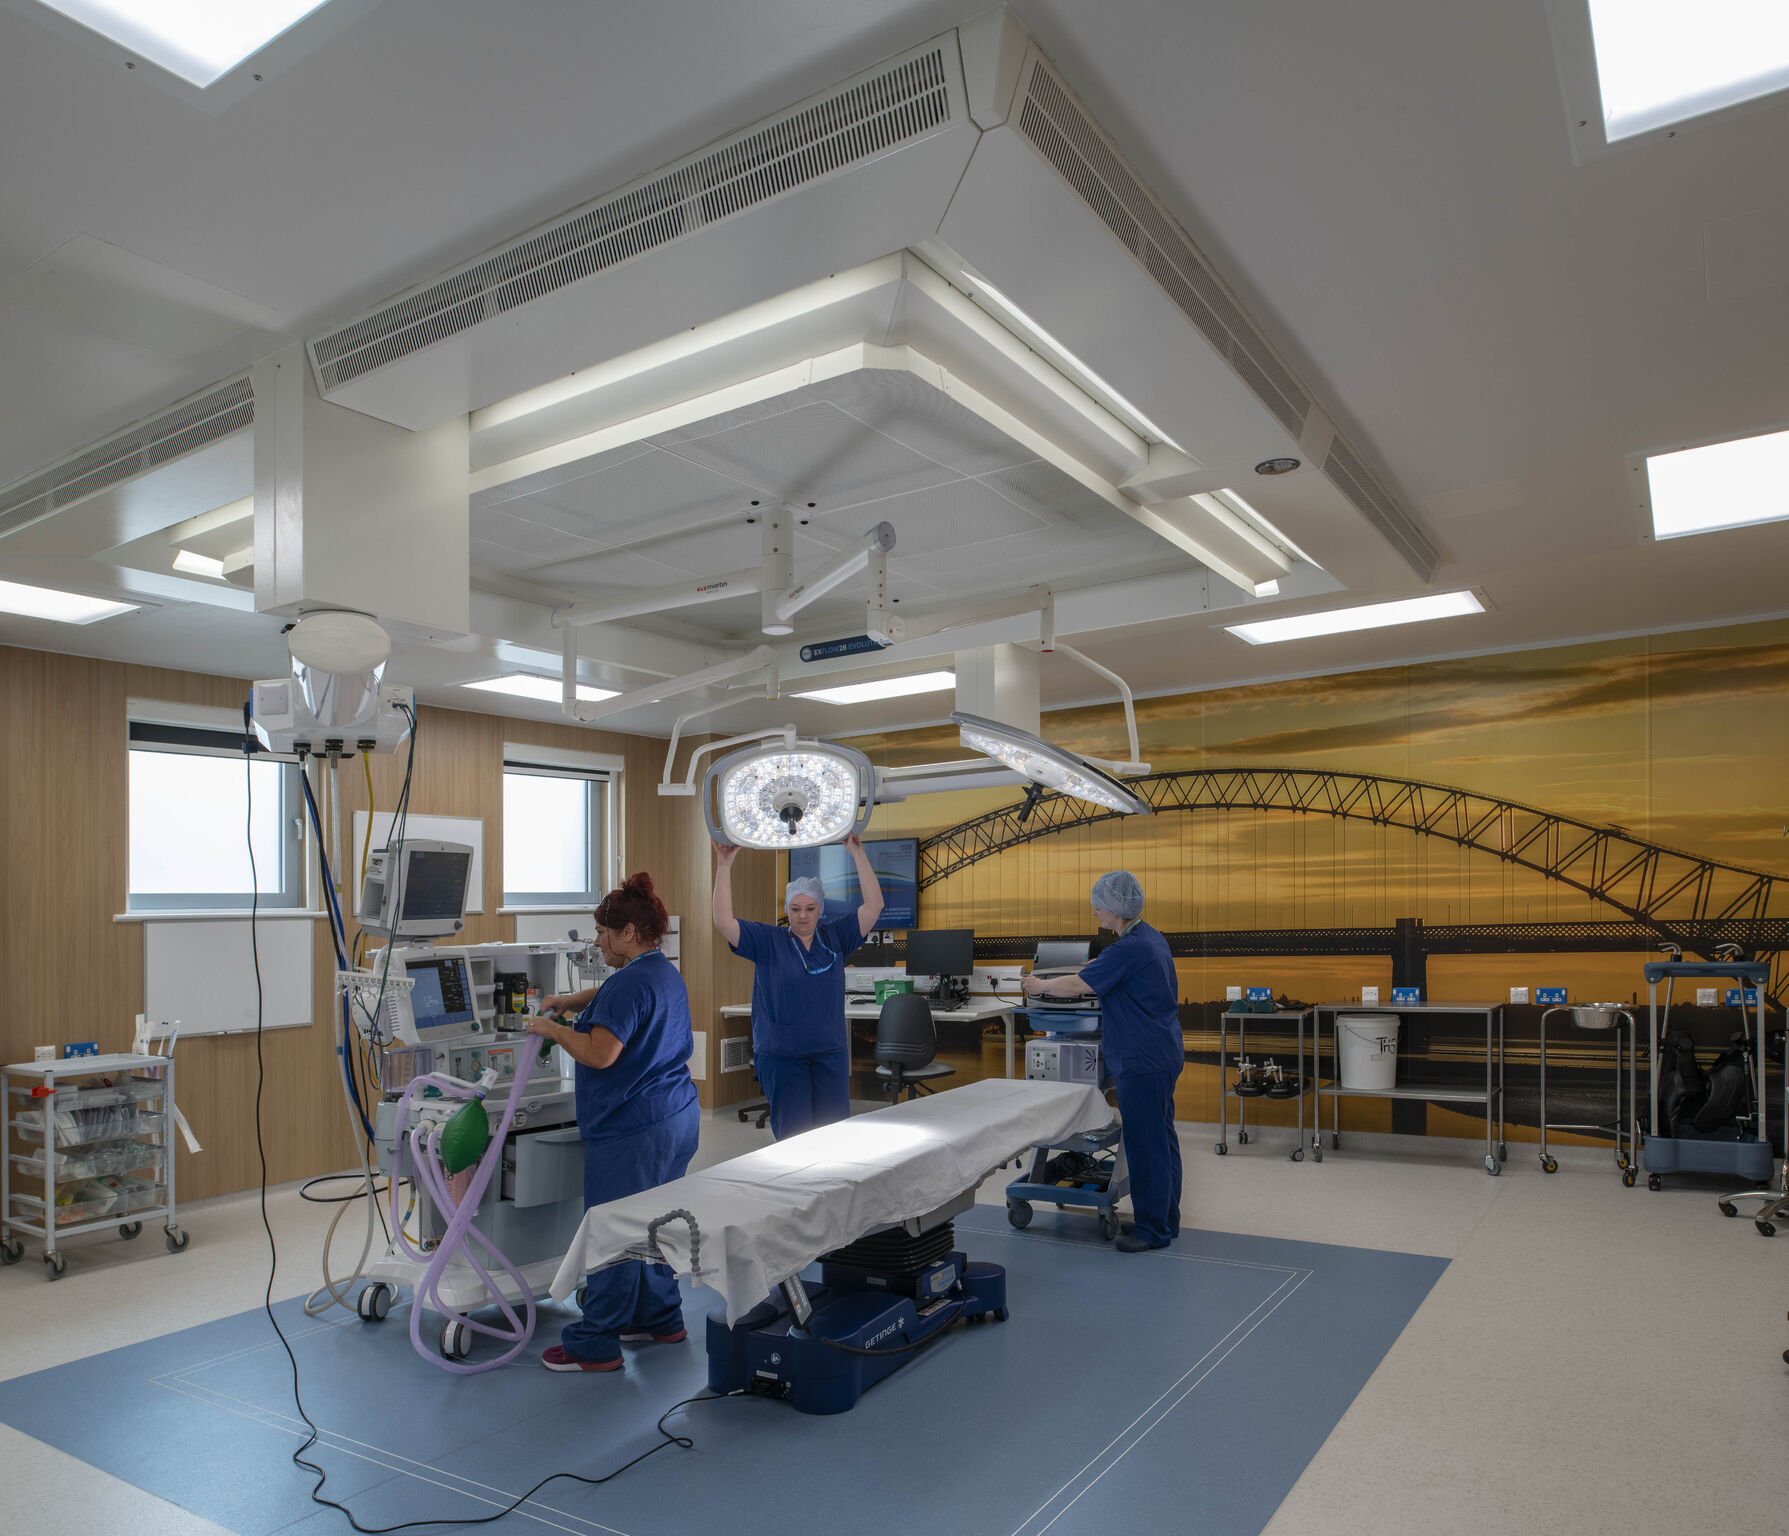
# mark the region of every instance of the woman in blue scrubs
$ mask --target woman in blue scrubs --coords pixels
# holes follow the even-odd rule
[[[788,928],[734,918],[729,874],[739,848],[715,843],[717,864],[713,901],[714,925],[735,952],[755,963],[752,1003],[753,1042],[756,1072],[770,1106],[770,1125],[777,1140],[847,1118],[849,1109],[850,1039],[845,1017],[846,963],[881,914],[884,903],[880,885],[856,834],[844,840],[855,864],[863,900],[855,911],[822,923],[823,891],[819,879],[791,880],[784,895]]]
[[[697,1147],[700,1105],[688,1068],[693,1044],[687,992],[682,978],[659,948],[670,920],[648,874],[640,872],[605,897],[595,914],[597,944],[614,972],[599,988],[545,1000],[546,1011],[582,1010],[573,1026],[538,1017],[529,1022],[528,1031],[565,1050],[574,1060],[578,1123],[584,1146],[584,1198],[586,1208],[653,1188],[683,1176]],[[545,1351],[542,1363],[554,1371],[614,1371],[622,1368],[622,1342],[681,1343],[686,1337],[676,1276],[669,1265],[626,1262],[592,1271],[586,1281],[582,1317],[562,1330],[562,1343]]]
[[[1130,1174],[1134,1221],[1123,1225],[1116,1246],[1129,1253],[1167,1246],[1180,1231],[1181,1151],[1175,1129],[1175,1086],[1184,1064],[1184,1045],[1176,1003],[1178,988],[1171,952],[1162,934],[1140,919],[1145,897],[1140,884],[1128,870],[1103,875],[1093,886],[1091,898],[1095,922],[1121,936],[1075,974],[1046,981],[1025,977],[1024,988],[1030,996],[1070,997],[1098,994],[1102,1012],[1102,1048],[1115,1083]]]

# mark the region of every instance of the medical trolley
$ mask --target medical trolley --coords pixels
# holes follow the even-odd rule
[[[1553,1005],[1544,1010],[1539,1020],[1539,1160],[1544,1173],[1556,1173],[1558,1165],[1547,1148],[1548,1131],[1560,1130],[1597,1133],[1612,1136],[1614,1160],[1625,1187],[1633,1187],[1638,1169],[1636,1149],[1638,1132],[1637,1080],[1637,1027],[1632,1011],[1612,1002],[1583,1005]],[[1550,1123],[1547,1113],[1547,1028],[1549,1019],[1559,1015],[1580,1030],[1611,1035],[1614,1041],[1615,1109],[1613,1121],[1593,1123]],[[1626,1060],[1626,1116],[1623,1112],[1624,1049]]]
[[[1288,1158],[1295,1163],[1304,1159],[1305,1129],[1305,1100],[1313,1091],[1315,1074],[1305,1074],[1307,1023],[1314,1019],[1315,1008],[1260,1012],[1231,1008],[1221,1014],[1218,1057],[1219,1079],[1220,1136],[1213,1149],[1218,1156],[1229,1151],[1228,1104],[1232,1098],[1238,1101],[1237,1145],[1248,1145],[1250,1138],[1246,1120],[1247,1105],[1252,1099],[1273,1102],[1297,1101],[1296,1143]],[[1247,1061],[1247,1033],[1250,1025],[1279,1027],[1296,1020],[1296,1057],[1290,1079],[1280,1070],[1277,1076],[1266,1077],[1262,1066]],[[1228,1052],[1228,1032],[1233,1021],[1237,1030],[1237,1082],[1231,1082]],[[1246,1071],[1254,1075],[1254,1081],[1245,1084],[1241,1075]],[[1313,1159],[1321,1161],[1321,1146],[1314,1147]]]
[[[112,1227],[125,1240],[138,1237],[146,1220],[161,1220],[168,1251],[181,1252],[190,1241],[177,1222],[174,1148],[175,1116],[175,1070],[171,1055],[111,1054],[12,1064],[0,1067],[0,1238],[0,1263],[15,1264],[24,1256],[20,1233],[41,1238],[46,1280],[60,1279],[67,1266],[59,1240]]]

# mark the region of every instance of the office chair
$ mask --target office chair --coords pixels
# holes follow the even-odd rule
[[[891,1085],[891,1099],[898,1103],[904,1091],[911,1097],[934,1091],[926,1084],[954,1074],[954,1067],[934,1060],[938,1040],[929,1002],[923,995],[899,992],[886,998],[878,1017],[875,1051],[877,1078]]]

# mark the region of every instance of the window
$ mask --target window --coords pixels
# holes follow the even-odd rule
[[[609,772],[551,766],[521,761],[504,762],[503,846],[505,907],[592,907],[612,885],[612,785]]]
[[[257,883],[262,906],[301,907],[304,887],[303,803],[296,762],[257,755],[245,771],[242,732],[132,719],[129,724],[128,910],[137,911],[249,908]],[[251,832],[256,878],[251,882],[249,846]]]

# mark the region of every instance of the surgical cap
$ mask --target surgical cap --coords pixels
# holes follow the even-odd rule
[[[797,896],[810,896],[824,909],[824,893],[821,881],[814,877],[801,877],[788,882],[785,893],[785,911],[787,912]]]
[[[1144,907],[1144,891],[1134,875],[1127,871],[1120,870],[1110,872],[1100,877],[1092,887],[1091,902],[1094,907],[1110,913],[1127,923],[1139,917]]]

